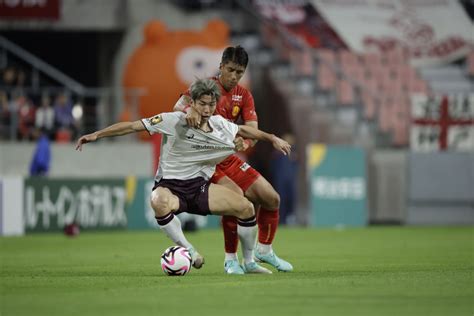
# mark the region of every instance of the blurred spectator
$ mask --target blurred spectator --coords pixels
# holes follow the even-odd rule
[[[24,87],[27,77],[25,71],[22,70],[22,69],[18,69],[20,70],[17,70],[16,79],[16,86],[19,87]]]
[[[10,126],[10,113],[8,99],[6,91],[0,90],[0,140],[5,140],[10,138],[9,128]]]
[[[18,69],[13,66],[8,66],[8,67],[4,69],[2,75],[0,79],[0,86],[7,88],[14,89],[12,88],[20,89],[24,87],[27,79],[27,77],[26,73],[22,69]]]
[[[54,110],[55,124],[57,128],[56,136],[57,140],[62,141],[69,141],[72,137],[71,133],[75,131],[75,127],[74,120],[72,112],[72,103],[68,97],[65,93],[61,93],[56,97],[54,106]]]
[[[279,218],[280,224],[289,224],[288,218],[294,213],[294,208],[296,200],[296,180],[298,163],[295,149],[293,147],[291,156],[283,155],[281,152],[274,150],[271,157],[270,165],[272,184],[280,196],[280,216]],[[293,146],[295,142],[294,136],[291,134],[285,134],[281,137]]]
[[[35,120],[35,127],[38,129],[42,129],[47,135],[51,139],[53,138],[54,132],[55,117],[54,116],[54,110],[51,106],[50,97],[47,95],[43,95],[41,99],[41,104],[36,111]]]
[[[13,128],[18,125],[18,135],[19,139],[24,140],[29,140],[33,139],[34,126],[35,116],[35,109],[31,102],[24,94],[20,92],[16,92],[15,95],[9,105],[10,115],[11,113],[11,125]]]
[[[14,67],[10,66],[6,68],[3,71],[1,79],[3,81],[1,81],[0,85],[8,87],[12,87],[16,85],[17,73],[16,69]]]
[[[50,142],[48,136],[44,130],[36,129],[33,135],[38,139],[37,144],[30,166],[30,176],[46,176],[49,172],[51,156],[50,151]]]

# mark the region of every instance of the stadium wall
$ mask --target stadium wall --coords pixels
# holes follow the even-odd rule
[[[152,177],[137,177],[133,176],[108,178],[72,178],[16,177],[0,176],[0,235],[8,236],[42,232],[60,232],[70,224],[75,223],[83,230],[116,230],[157,229],[154,213],[149,202],[151,192],[154,182]],[[220,216],[200,216],[188,214],[179,214],[182,224],[186,226],[190,219],[194,219],[194,225],[200,228],[218,228],[220,221]]]
[[[369,216],[371,223],[404,223],[406,219],[407,173],[407,152],[400,150],[378,150],[368,155],[368,194]]]
[[[76,152],[72,144],[64,145],[56,144],[52,146],[53,159],[50,177],[28,177],[28,166],[34,149],[34,145],[0,143],[0,233],[12,235],[40,231],[59,231],[70,219],[77,219],[85,229],[133,229],[156,228],[149,204],[149,193],[153,184],[152,147],[145,143],[104,143],[86,145],[83,152]],[[391,150],[365,152],[367,168],[359,164],[355,170],[361,170],[360,175],[367,173],[368,223],[396,223],[414,225],[424,224],[429,225],[465,225],[474,224],[474,154],[449,152],[439,153],[415,153]],[[346,183],[349,178],[357,175],[352,171],[337,167],[330,169]],[[207,217],[200,227],[218,227],[218,219]],[[353,207],[342,201],[345,211],[354,213]],[[308,208],[304,210],[310,218],[314,212]],[[333,184],[329,193],[335,193]],[[327,179],[330,174],[320,173]],[[331,198],[331,203],[340,203]],[[24,227],[17,224],[23,221]]]
[[[408,153],[408,182],[407,217],[406,222],[409,224],[474,224],[474,153],[470,152],[466,153],[456,152],[444,152],[442,153]]]
[[[114,177],[123,177],[129,175],[147,177],[152,177],[155,171],[153,165],[153,152],[151,144],[147,143],[122,143],[120,142],[112,143],[103,142],[98,144],[89,144],[80,152],[76,151],[74,144],[51,144],[51,164],[49,176],[54,177],[93,178]],[[0,143],[0,176],[7,176],[11,175],[28,177],[29,173],[29,167],[35,148],[35,144],[25,143]]]
[[[0,236],[7,235],[11,236],[14,235],[23,235],[25,231],[24,227],[23,196],[24,182],[23,178],[18,176],[12,177],[4,177],[0,176]]]

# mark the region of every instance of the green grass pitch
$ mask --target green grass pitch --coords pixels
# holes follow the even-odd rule
[[[474,227],[372,227],[359,229],[331,230],[280,228],[274,246],[279,255],[293,263],[295,271],[291,273],[278,273],[263,275],[228,276],[223,273],[223,249],[222,232],[215,230],[204,230],[187,236],[206,258],[206,263],[201,270],[193,270],[185,277],[168,277],[163,274],[159,264],[161,251],[173,244],[160,231],[132,232],[84,232],[76,238],[68,238],[60,234],[39,234],[22,237],[0,238],[1,246],[0,315],[69,315],[329,315],[474,315],[473,250]]]

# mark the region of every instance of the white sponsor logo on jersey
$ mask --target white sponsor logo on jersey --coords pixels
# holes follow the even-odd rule
[[[232,95],[232,101],[234,101],[238,102],[242,101],[242,95]]]
[[[240,167],[241,170],[244,171],[244,172],[250,168],[250,165],[248,163],[244,162]]]

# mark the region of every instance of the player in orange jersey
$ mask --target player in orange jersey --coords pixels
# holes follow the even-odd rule
[[[258,230],[258,243],[255,253],[256,260],[272,265],[279,271],[293,271],[292,265],[286,261],[278,257],[272,249],[272,244],[278,227],[280,199],[279,195],[267,180],[248,164],[233,154],[217,166],[212,182],[225,186],[234,191],[245,195],[251,202],[260,207],[257,218]],[[258,128],[258,119],[255,109],[253,96],[248,90],[238,84],[245,72],[248,62],[248,53],[240,46],[226,48],[223,53],[219,69],[219,75],[213,78],[221,88],[221,94],[215,114],[220,115],[232,122],[242,119],[243,124]],[[237,253],[238,244],[237,225],[237,217],[224,216],[222,220],[225,243],[225,254],[224,269],[227,274],[243,274],[244,271],[239,263]],[[198,126],[200,117],[189,105],[191,101],[189,92],[185,92],[175,105],[174,110],[187,112],[187,123],[192,126]],[[241,152],[256,144],[253,140],[241,139],[236,146]]]

